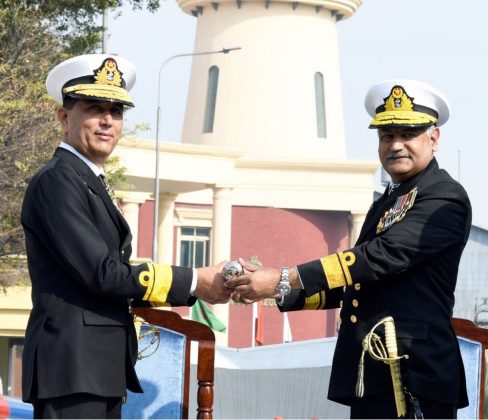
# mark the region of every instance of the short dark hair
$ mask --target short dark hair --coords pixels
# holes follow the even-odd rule
[[[78,100],[78,99],[68,96],[64,96],[63,101],[63,107],[68,109],[72,109],[75,105]]]

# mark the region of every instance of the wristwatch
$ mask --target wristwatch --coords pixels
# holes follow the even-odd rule
[[[280,281],[276,287],[276,291],[283,297],[291,293],[291,286],[289,282],[289,279],[290,267],[283,267],[281,271],[281,274]]]

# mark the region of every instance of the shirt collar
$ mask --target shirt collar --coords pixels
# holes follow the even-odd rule
[[[87,164],[97,177],[101,175],[105,175],[103,168],[98,166],[83,155],[80,153],[73,147],[69,144],[68,144],[63,141],[62,140],[59,146],[59,147],[69,151],[74,154],[78,157],[85,163]]]
[[[397,188],[402,184],[400,183],[396,183],[390,182],[388,186],[388,195],[389,195]]]

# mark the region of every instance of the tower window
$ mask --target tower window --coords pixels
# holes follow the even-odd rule
[[[324,85],[323,76],[320,72],[316,72],[314,78],[315,91],[316,113],[317,133],[318,137],[322,138],[326,138],[325,98],[324,91]]]
[[[206,104],[205,112],[204,129],[204,133],[208,133],[213,132],[214,119],[215,115],[216,102],[218,83],[219,69],[217,66],[213,66],[209,69],[208,86]]]

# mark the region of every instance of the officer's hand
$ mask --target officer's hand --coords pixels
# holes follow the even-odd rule
[[[228,288],[233,289],[233,298],[235,301],[248,304],[260,300],[267,298],[276,298],[281,296],[276,292],[276,287],[280,280],[281,272],[279,269],[267,267],[257,267],[241,259],[239,261],[245,270],[244,274],[235,279],[229,280],[225,284]]]
[[[232,294],[232,290],[225,286],[225,280],[222,274],[223,267],[229,261],[224,261],[218,265],[200,268],[197,269],[198,278],[197,282],[197,286],[194,293],[195,297],[199,298],[211,304],[224,303],[228,302]]]

